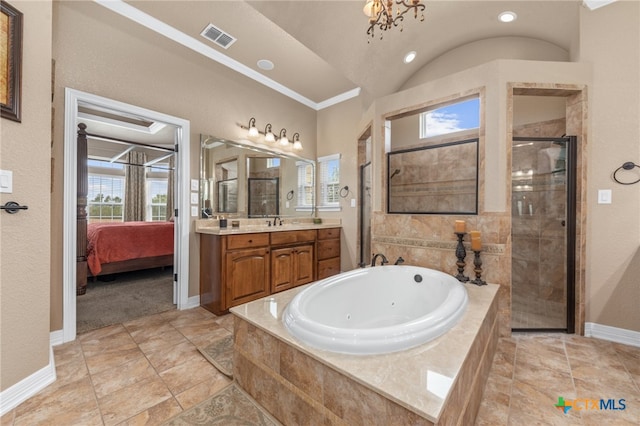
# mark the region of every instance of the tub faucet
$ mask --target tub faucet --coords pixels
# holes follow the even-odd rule
[[[385,264],[389,263],[389,262],[385,256],[385,255],[381,253],[378,253],[373,256],[371,264],[372,267],[375,266],[378,257],[381,257],[382,259],[381,265],[385,265]]]
[[[402,257],[398,257],[394,264],[395,265],[399,265],[403,263],[404,263],[404,259]]]

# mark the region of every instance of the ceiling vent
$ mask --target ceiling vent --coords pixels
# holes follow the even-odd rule
[[[201,35],[209,40],[222,47],[226,49],[236,41],[237,39],[210,23],[201,33]]]

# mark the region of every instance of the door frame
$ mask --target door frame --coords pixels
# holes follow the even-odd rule
[[[174,273],[178,275],[174,285],[174,299],[178,310],[189,308],[188,298],[189,276],[189,261],[190,153],[190,121],[133,105],[69,88],[65,88],[64,139],[64,147],[63,242],[63,343],[76,340],[76,259],[77,251],[76,242],[77,230],[76,226],[77,214],[76,208],[77,188],[77,117],[79,104],[111,109],[176,126],[176,141],[175,206],[179,213],[175,218],[174,225],[175,252],[174,257]]]

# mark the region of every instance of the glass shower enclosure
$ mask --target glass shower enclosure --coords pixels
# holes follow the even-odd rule
[[[512,330],[564,331],[574,333],[575,242],[576,233],[575,214],[576,186],[575,182],[576,138],[572,136],[556,138],[513,137],[512,151]]]

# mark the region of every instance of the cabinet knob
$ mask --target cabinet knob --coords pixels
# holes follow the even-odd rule
[[[251,239],[247,241],[250,243],[251,243],[254,241]]]

